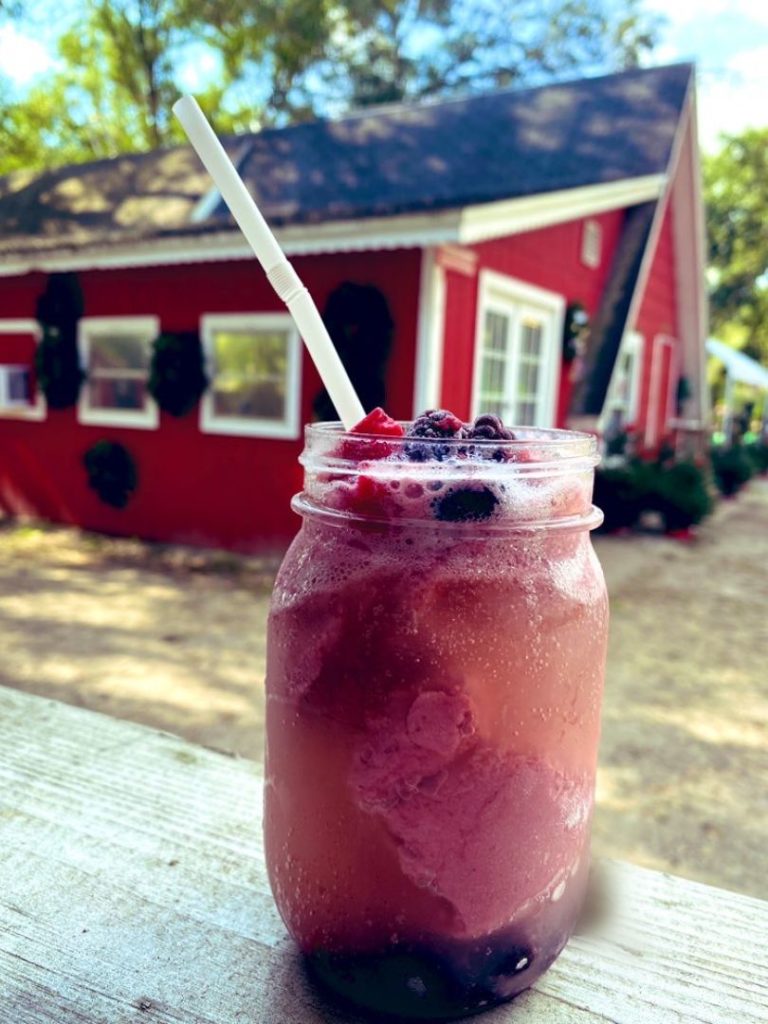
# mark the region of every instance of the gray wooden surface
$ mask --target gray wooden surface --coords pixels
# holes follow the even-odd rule
[[[351,1024],[362,1019],[332,1010],[306,981],[273,905],[265,875],[260,830],[261,781],[258,765],[225,757],[142,727],[0,688],[0,1023],[5,1024],[246,1024]],[[615,869],[622,915],[631,925],[619,937],[577,937],[531,993],[476,1020],[517,1024],[751,1024],[768,1021],[768,907],[766,903],[645,870],[620,865]]]

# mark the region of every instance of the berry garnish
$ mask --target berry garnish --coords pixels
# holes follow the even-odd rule
[[[377,407],[365,416],[361,421],[351,428],[350,433],[382,436],[401,437],[405,432],[401,424],[389,416],[381,407]]]
[[[349,506],[352,513],[367,516],[392,516],[395,510],[390,490],[386,482],[361,474],[358,478],[352,491]]]
[[[467,432],[469,438],[481,441],[506,441],[515,439],[514,433],[506,427],[498,416],[491,414],[484,414],[477,417]],[[485,445],[479,445],[470,447],[470,451],[473,456],[498,462],[507,461],[511,456],[509,450],[502,447],[493,448]]]
[[[465,424],[452,413],[446,410],[428,410],[412,422],[407,432],[407,436],[411,437],[434,438],[465,437],[466,433]]]
[[[368,435],[369,438],[359,440],[345,437],[340,446],[338,457],[352,461],[380,460],[389,457],[396,449],[396,444],[377,438],[401,438],[405,432],[401,424],[391,418],[382,408],[378,407],[369,413],[350,430],[350,434]],[[373,435],[376,439],[368,439]]]
[[[476,439],[497,440],[514,440],[515,436],[513,432],[504,426],[501,420],[498,416],[491,414],[484,414],[477,417],[469,429],[467,435],[470,438]]]
[[[415,419],[405,434],[409,438],[423,439],[428,442],[441,439],[463,439],[466,435],[466,426],[458,417],[446,410],[429,410]],[[409,442],[404,447],[405,454],[412,461],[422,462],[431,460],[442,461],[451,454],[451,446],[429,443]]]
[[[460,522],[481,521],[490,518],[499,502],[498,496],[487,486],[482,486],[477,488],[461,488],[451,487],[444,496],[436,499],[433,503],[436,518],[441,521],[454,522]]]

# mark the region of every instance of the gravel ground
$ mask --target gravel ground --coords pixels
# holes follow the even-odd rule
[[[595,831],[595,851],[768,898],[764,852],[768,843],[768,674],[764,665],[768,651],[768,481],[755,481],[738,500],[722,504],[691,545],[655,537],[597,538],[596,545],[608,579],[612,603],[612,624]],[[92,536],[64,529],[6,524],[0,526],[0,683],[172,731],[205,745],[253,758],[261,758],[263,743],[264,628],[274,562]]]

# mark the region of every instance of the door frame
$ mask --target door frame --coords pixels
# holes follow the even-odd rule
[[[679,344],[677,339],[670,335],[659,333],[653,337],[652,346],[644,439],[646,447],[655,448],[665,433],[673,414],[674,395],[677,385],[679,370]],[[662,352],[665,345],[670,349],[669,376],[665,397],[660,394],[663,362]],[[664,419],[660,430],[658,421],[663,407]]]

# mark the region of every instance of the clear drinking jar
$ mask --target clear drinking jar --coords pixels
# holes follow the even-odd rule
[[[268,872],[279,912],[316,975],[340,995],[372,1010],[413,1018],[450,1019],[505,1001],[531,985],[561,952],[575,923],[586,881],[607,630],[607,591],[588,533],[602,518],[591,502],[596,442],[588,434],[515,428],[515,441],[419,440],[345,435],[337,424],[317,424],[306,431],[304,490],[293,502],[304,522],[277,575],[268,635],[265,831]]]

